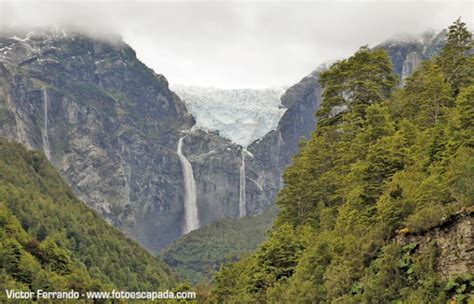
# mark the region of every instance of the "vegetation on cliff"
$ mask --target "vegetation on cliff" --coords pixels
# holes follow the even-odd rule
[[[174,287],[176,279],[167,266],[107,223],[75,197],[42,153],[35,151],[28,151],[20,145],[0,140],[0,285],[1,289],[57,291],[73,289],[80,292],[98,290],[110,290],[114,288],[137,291],[153,291]],[[2,292],[0,298],[5,300],[6,293]]]
[[[436,270],[436,245],[422,251],[414,244],[402,246],[392,240],[396,233],[423,231],[435,226],[446,217],[474,204],[474,61],[472,37],[465,24],[458,20],[449,29],[447,41],[440,56],[426,62],[407,80],[403,88],[396,88],[396,78],[392,72],[389,59],[385,51],[362,48],[350,58],[338,62],[321,74],[320,81],[324,90],[317,129],[310,140],[303,144],[300,151],[284,174],[285,184],[277,199],[280,212],[264,243],[252,254],[225,266],[216,274],[210,302],[222,303],[442,303],[452,298],[461,303],[474,288],[473,274],[462,273],[452,278],[442,277]]]

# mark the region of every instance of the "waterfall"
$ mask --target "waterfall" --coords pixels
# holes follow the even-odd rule
[[[196,192],[196,187],[191,164],[182,152],[183,137],[181,137],[178,142],[177,153],[181,163],[183,172],[185,190],[184,197],[184,206],[185,222],[183,230],[185,235],[191,231],[199,228],[199,223],[197,203]]]
[[[43,150],[48,160],[51,160],[51,156],[49,139],[48,134],[48,105],[49,101],[48,98],[47,90],[43,88],[43,123],[42,134]]]
[[[240,184],[239,205],[239,216],[242,217],[246,216],[246,196],[245,189],[246,191],[245,162],[245,156],[246,150],[244,147],[242,150],[242,159],[240,169]]]

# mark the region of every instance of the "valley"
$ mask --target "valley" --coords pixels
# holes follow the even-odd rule
[[[128,289],[133,290],[188,290],[195,287],[202,303],[333,303],[379,303],[384,299],[409,303],[457,299],[462,302],[472,294],[471,255],[472,231],[472,100],[472,35],[458,18],[448,29],[388,39],[372,47],[362,45],[352,56],[313,67],[295,84],[277,87],[228,89],[173,83],[140,60],[135,50],[121,36],[61,28],[3,29],[0,33],[0,231],[1,286],[32,291],[39,288],[90,290]]]

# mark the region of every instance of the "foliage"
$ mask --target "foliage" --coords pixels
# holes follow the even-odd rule
[[[78,291],[93,290],[109,290],[115,288],[130,290],[156,290],[160,288],[169,288],[175,284],[176,279],[165,265],[108,224],[76,198],[44,156],[39,151],[28,151],[20,145],[0,140],[0,285],[2,290],[6,288],[15,288],[23,291],[40,289],[54,291],[74,289]]]
[[[474,202],[474,147],[473,120],[474,89],[472,80],[473,60],[471,34],[459,19],[450,27],[446,45],[439,57],[424,63],[407,81],[403,88],[397,88],[387,55],[381,50],[373,51],[363,47],[351,57],[336,63],[320,77],[323,93],[317,129],[310,140],[303,145],[284,175],[284,186],[277,198],[279,213],[266,241],[253,253],[236,262],[224,266],[215,276],[210,302],[243,303],[444,303],[453,297],[461,303],[471,289],[472,278],[453,279],[447,282],[435,269],[437,251],[434,245],[419,246],[415,243],[404,246],[392,240],[398,231],[420,232],[436,226],[446,217],[470,207]]]
[[[270,207],[261,214],[256,216],[246,217],[238,219],[227,219],[218,221],[203,227],[184,236],[167,246],[160,255],[164,261],[185,279],[193,283],[204,283],[211,279],[211,273],[218,270],[222,264],[230,261],[234,261],[240,256],[256,249],[258,245],[265,239],[265,233],[270,227],[276,214],[276,208]]]

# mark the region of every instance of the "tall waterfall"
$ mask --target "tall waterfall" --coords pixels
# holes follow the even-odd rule
[[[242,150],[242,160],[240,168],[240,184],[239,205],[239,216],[242,217],[246,216],[247,211],[246,208],[246,187],[245,158],[246,150],[244,147]]]
[[[49,139],[48,134],[48,103],[49,103],[47,91],[46,89],[43,89],[43,123],[42,134],[43,150],[48,160],[51,160],[51,156]]]
[[[185,235],[191,231],[199,228],[199,223],[197,203],[196,192],[196,187],[191,164],[186,157],[182,154],[183,137],[180,137],[178,144],[177,153],[181,163],[183,171],[185,191],[184,200],[184,204],[185,222],[183,230]]]

